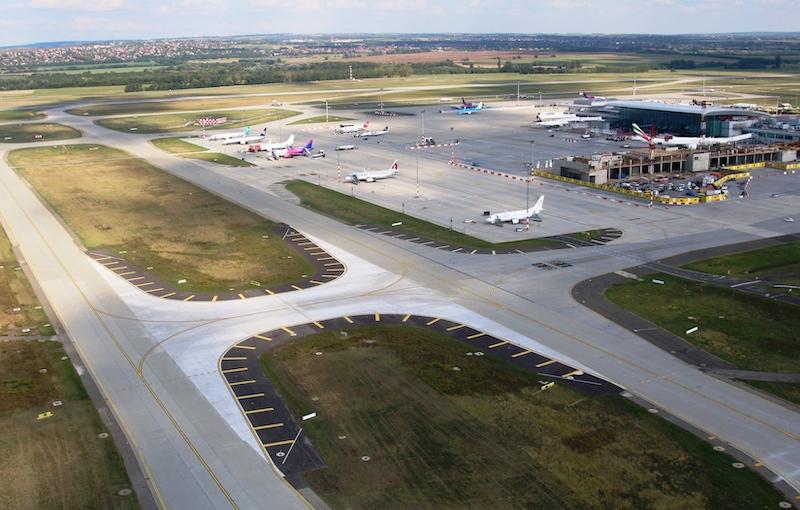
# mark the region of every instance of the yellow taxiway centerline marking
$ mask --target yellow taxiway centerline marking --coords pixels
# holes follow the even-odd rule
[[[269,424],[256,427],[252,429],[257,431],[260,430],[277,428],[285,426],[284,425],[284,423],[276,423],[272,424]]]
[[[274,410],[274,408],[270,407],[266,407],[268,408],[263,408],[251,410],[249,411],[245,411],[245,414],[255,414],[263,412],[270,412]]]
[[[257,381],[250,379],[252,380],[247,380],[230,383],[229,384],[230,387],[241,385],[254,383]]]
[[[486,335],[486,333],[484,332],[479,332],[468,336],[467,339],[470,340],[481,337]]]
[[[494,348],[505,345],[509,343],[508,341],[501,341],[496,343],[488,346],[492,349]]]
[[[430,326],[441,320],[440,318],[435,318],[425,324],[428,326]]]
[[[526,350],[524,351],[522,351],[511,356],[512,358],[516,358],[529,354],[530,354],[534,351]]]
[[[553,364],[557,362],[557,361],[552,359],[535,365],[536,368],[539,368]]]
[[[289,440],[281,441],[269,443],[264,443],[261,445],[265,448],[269,448],[269,447],[286,445],[294,443],[294,442],[293,438]]]
[[[251,398],[257,398],[262,397],[266,394],[262,393],[253,393],[255,394],[251,394],[239,396],[235,397],[239,400],[240,400]]]

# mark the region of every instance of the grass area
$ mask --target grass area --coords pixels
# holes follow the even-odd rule
[[[10,110],[0,111],[0,122],[11,121],[21,121],[38,120],[46,117],[46,115],[42,113],[31,110],[20,109],[22,110]]]
[[[16,341],[0,343],[0,434],[0,476],[4,480],[0,487],[0,507],[8,509],[76,508],[138,509],[136,495],[118,496],[119,490],[131,487],[122,461],[111,438],[100,439],[97,435],[105,430],[75,371],[59,343],[51,342]],[[37,421],[37,414],[49,411],[54,415],[49,418]],[[56,399],[64,403],[58,407],[51,406]]]
[[[707,259],[689,264],[683,267],[694,270],[713,274],[726,275],[737,278],[768,277],[772,279],[788,276],[800,277],[800,241],[793,242],[735,254]]]
[[[305,475],[312,488],[336,509],[453,508],[672,508],[715,509],[774,508],[782,498],[768,483],[753,472],[731,468],[732,457],[715,452],[707,443],[618,397],[587,397],[558,384],[541,392],[540,377],[487,357],[466,357],[468,347],[435,331],[403,326],[367,326],[349,329],[347,339],[334,332],[310,336],[267,351],[262,359],[266,372],[298,417],[314,410],[318,416],[302,424],[328,467]]]
[[[727,289],[658,273],[643,281],[630,281],[612,286],[606,291],[606,297],[617,304],[687,340],[694,345],[727,361],[742,369],[777,372],[800,372],[800,308]],[[687,335],[685,331],[696,326],[700,328],[697,332]],[[651,278],[663,280],[665,285],[652,284]]]
[[[238,167],[249,167],[256,166],[246,161],[223,153],[211,152],[207,148],[187,142],[177,137],[167,137],[165,138],[157,138],[150,140],[156,147],[169,153],[178,155],[185,158],[194,159],[217,163],[222,165]]]
[[[290,125],[302,125],[318,123],[333,122],[340,122],[353,120],[353,119],[345,117],[330,115],[327,116],[323,115],[316,116],[307,118],[292,122]]]
[[[314,271],[311,265],[292,247],[273,234],[273,223],[163,171],[125,152],[100,145],[81,144],[62,147],[48,147],[14,150],[9,155],[9,160],[77,234],[85,246],[91,249],[104,248],[126,252],[123,256],[141,268],[153,267],[152,272],[166,282],[185,290],[210,292],[251,288],[249,282],[257,281],[266,286],[293,281]],[[187,284],[176,284],[181,279],[189,280]]]
[[[79,138],[81,135],[80,131],[68,126],[56,123],[27,123],[25,124],[0,124],[0,143],[43,142]]]
[[[765,381],[742,381],[749,385],[762,390],[796,404],[800,406],[800,383],[769,382]]]
[[[270,106],[271,98],[262,96],[239,97],[203,99],[189,99],[168,101],[148,102],[114,103],[91,105],[66,110],[69,114],[78,115],[101,116],[115,115],[157,113],[231,108],[262,105],[266,107]]]
[[[394,211],[336,191],[303,181],[296,180],[287,184],[286,188],[299,197],[303,206],[349,224],[368,224],[382,226],[417,237],[424,237],[457,246],[474,249],[513,248],[520,248],[534,246],[557,246],[558,242],[546,239],[529,239],[500,243],[492,243],[404,214]],[[392,227],[397,221],[402,221],[402,226]]]
[[[180,113],[109,118],[97,120],[97,124],[110,129],[126,132],[135,131],[141,133],[160,133],[194,131],[202,128],[196,122],[199,117],[227,117],[228,121],[208,129],[230,129],[280,120],[300,114],[300,112],[281,109],[254,109],[252,110],[213,111],[207,111],[196,113]]]
[[[33,291],[12,250],[11,245],[1,226],[0,229],[0,335],[4,336],[45,335],[52,335],[54,331],[42,309]],[[21,330],[30,329],[27,333]]]

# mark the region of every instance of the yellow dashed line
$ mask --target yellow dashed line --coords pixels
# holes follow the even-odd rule
[[[407,314],[403,317],[402,322],[405,322],[409,320],[412,314],[408,313],[410,314]]]
[[[317,285],[321,285],[323,282],[315,280],[309,280],[311,284],[312,283]]]
[[[323,251],[319,251],[321,252],[309,252],[308,255],[312,256],[316,256],[321,255],[326,253]]]
[[[268,289],[264,289],[264,292],[269,295],[273,295],[276,294],[272,291]]]
[[[501,341],[494,344],[489,345],[489,348],[493,349],[497,347],[505,345],[509,343],[508,341]]]
[[[242,360],[246,360],[249,358],[245,357],[225,357],[221,359],[223,360],[221,361],[227,361]]]
[[[530,354],[534,351],[527,350],[524,350],[511,356],[513,358],[517,358],[526,355]]]
[[[140,276],[136,277],[127,279],[130,283],[131,282],[144,279],[147,278],[144,276]]]
[[[374,321],[376,322],[380,322],[381,320],[381,318],[380,313],[375,313],[374,316]]]
[[[269,342],[273,340],[269,337],[261,335],[254,335],[254,338],[257,338]]]
[[[257,347],[247,345],[237,344],[239,345],[234,345],[233,348],[237,348],[249,350],[255,350],[256,348]]]
[[[157,289],[152,289],[146,290],[146,292],[151,293],[155,292],[162,291],[165,289],[163,288],[155,288]]]
[[[249,369],[246,367],[240,367],[238,368],[234,368],[225,370],[221,370],[223,374],[241,372],[246,371]]]
[[[350,324],[354,323],[353,322],[353,320],[348,316],[344,316],[344,319]]]
[[[142,287],[150,285],[154,285],[154,282],[146,282],[138,284],[137,284],[134,286],[141,287]]]
[[[270,407],[266,407],[268,408],[263,408],[251,410],[249,411],[245,411],[245,414],[255,414],[265,412],[270,412],[274,410],[274,408]]]
[[[320,276],[324,278],[338,278],[339,275],[334,275],[324,274]]]
[[[257,431],[260,430],[277,428],[285,426],[284,425],[284,423],[274,423],[272,424],[268,424],[252,428],[252,429]]]
[[[261,445],[265,448],[267,448],[275,446],[279,446],[291,444],[295,441],[292,439],[289,440],[281,441],[269,443],[264,443]]]
[[[536,368],[540,368],[546,366],[556,363],[558,361],[550,359],[552,360],[549,360],[535,365]]]
[[[191,295],[187,297],[183,300],[184,302],[192,300],[195,296],[196,295]]]
[[[238,295],[241,300],[246,299],[244,295],[241,293],[238,294]]]
[[[290,286],[296,290],[303,290],[303,288],[296,285],[292,285]]]
[[[430,326],[440,321],[442,319],[438,318],[435,318],[425,324],[428,326]]]
[[[236,386],[247,384],[251,384],[256,382],[256,380],[243,380],[245,381],[241,381],[230,383],[229,384],[231,387]]]
[[[325,327],[320,322],[316,321],[315,321],[312,323],[320,329],[324,329]]]
[[[128,266],[121,266],[117,267],[107,267],[113,271],[118,271],[126,269],[128,269]]]
[[[138,273],[136,272],[138,271],[127,271],[129,272],[122,273],[118,273],[119,276],[127,276]]]
[[[176,292],[170,292],[170,293],[160,296],[161,298],[165,298],[170,297],[176,294]]]
[[[286,327],[282,327],[280,328],[289,334],[289,335],[293,337],[297,334],[290,329]]]
[[[324,266],[325,267],[335,266],[341,264],[338,262],[334,262],[332,263],[325,263]]]
[[[446,329],[446,331],[452,331],[457,330],[464,327],[464,325],[462,324],[457,324],[459,325],[452,326]]]
[[[216,302],[218,299],[218,295],[214,295],[211,300],[212,302]]]
[[[239,400],[247,399],[252,398],[259,398],[264,396],[266,394],[262,393],[253,393],[255,394],[251,394],[239,396],[235,397]]]
[[[476,333],[467,337],[468,340],[470,340],[481,337],[486,335],[486,333],[484,332],[478,332],[480,333]]]
[[[561,376],[562,377],[568,377],[576,375],[582,373],[582,370],[576,369]]]

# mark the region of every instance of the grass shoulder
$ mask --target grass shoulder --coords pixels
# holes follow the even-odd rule
[[[490,357],[465,356],[468,347],[438,332],[406,326],[364,326],[348,329],[346,339],[337,331],[302,338],[267,351],[262,358],[265,371],[299,420],[300,415],[316,410],[318,416],[303,425],[328,467],[305,475],[312,488],[334,508],[414,508],[418,507],[479,508],[773,508],[782,498],[767,482],[751,471],[731,469],[732,458],[714,451],[707,443],[619,397],[588,397],[560,385],[542,392],[540,377]]]
[[[319,123],[334,122],[340,122],[354,120],[346,117],[331,115],[327,116],[323,115],[318,115],[320,116],[316,116],[298,120],[290,123],[290,125],[302,125]]]
[[[11,245],[1,226],[0,229],[0,335],[5,336],[46,335],[52,335],[54,331],[36,297],[32,288],[12,250]]]
[[[608,288],[605,296],[618,305],[667,330],[700,348],[745,370],[780,372],[800,372],[800,309],[796,306],[664,274],[655,274],[642,281],[627,281]],[[665,285],[653,284],[651,278],[663,280]],[[686,335],[686,331],[696,326],[700,330]]]
[[[303,206],[348,224],[366,224],[383,226],[409,235],[428,238],[456,246],[473,249],[510,248],[520,248],[534,246],[556,246],[557,242],[547,239],[530,239],[500,243],[493,243],[449,229],[409,215],[405,214],[320,186],[304,181],[296,180],[287,183],[286,188],[300,198]],[[402,222],[401,226],[391,227],[395,222]]]
[[[209,151],[207,148],[185,141],[178,137],[152,138],[151,143],[161,150],[189,159],[196,159],[228,166],[241,167],[250,167],[255,166],[245,160],[233,157],[227,154]]]
[[[800,240],[788,243],[782,244],[760,249],[712,258],[688,264],[684,267],[697,271],[740,278],[752,278],[753,276],[775,278],[786,277],[800,279]]]
[[[9,121],[27,121],[40,120],[46,117],[46,115],[38,111],[27,109],[18,109],[14,110],[8,110],[0,111],[0,121],[4,122]]]
[[[269,108],[265,109],[236,110],[226,111],[211,111],[128,116],[108,118],[96,120],[95,123],[106,128],[123,132],[134,132],[148,134],[195,131],[202,128],[196,121],[203,117],[225,117],[229,120],[208,129],[232,129],[281,120],[300,114],[300,112],[284,109]]]
[[[15,143],[42,142],[62,140],[78,138],[82,136],[80,131],[68,126],[56,123],[25,123],[23,124],[0,124],[0,143]]]
[[[48,147],[14,150],[9,155],[9,161],[73,230],[87,248],[125,252],[124,258],[176,287],[178,280],[188,280],[178,288],[199,292],[214,292],[251,289],[251,280],[267,285],[288,283],[313,272],[313,267],[300,253],[273,233],[274,223],[224,200],[125,152],[100,145],[80,144],[63,147]]]

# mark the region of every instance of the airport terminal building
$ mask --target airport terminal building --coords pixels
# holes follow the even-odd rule
[[[667,133],[677,136],[693,136],[726,137],[741,134],[743,129],[753,124],[756,120],[767,117],[768,113],[740,108],[707,106],[684,104],[673,104],[651,101],[632,101],[610,100],[605,105],[592,106],[584,110],[585,114],[599,115],[608,120],[610,127],[629,133],[634,122],[647,132]]]

